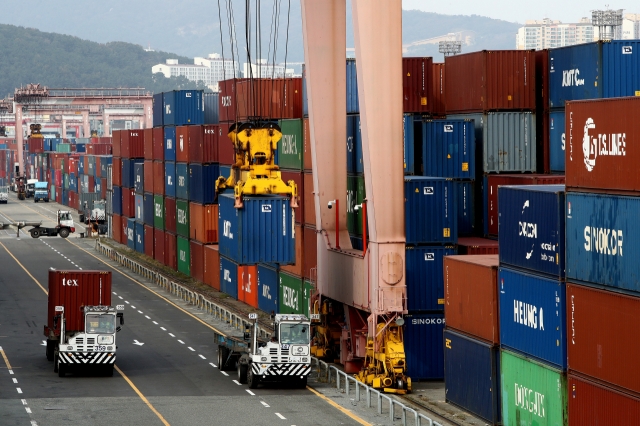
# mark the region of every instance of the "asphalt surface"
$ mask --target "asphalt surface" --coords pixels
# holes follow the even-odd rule
[[[53,363],[46,360],[43,330],[47,309],[47,269],[109,269],[98,257],[83,248],[76,238],[44,237],[35,240],[23,231],[18,239],[14,228],[0,231],[0,418],[1,425],[179,425],[342,425],[369,424],[345,409],[335,407],[308,389],[279,388],[274,386],[252,390],[235,382],[235,372],[223,373],[216,368],[217,356],[211,326],[197,318],[202,312],[184,309],[125,274],[113,272],[112,304],[125,304],[125,323],[117,337],[116,371],[113,377],[101,377],[88,373],[59,378],[53,371]],[[0,204],[0,222],[42,220],[52,227],[57,205],[18,201],[11,192],[9,205]],[[380,419],[371,423],[385,424]]]

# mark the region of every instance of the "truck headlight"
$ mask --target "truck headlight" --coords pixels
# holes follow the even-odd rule
[[[98,338],[98,343],[101,344],[113,344],[113,336],[111,335],[99,335]]]
[[[261,361],[264,362],[268,361],[267,360],[267,357],[261,357]]]

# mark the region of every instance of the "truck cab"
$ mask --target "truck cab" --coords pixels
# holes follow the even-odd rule
[[[27,198],[32,197],[34,196],[35,190],[35,184],[39,181],[36,179],[28,179],[26,185],[25,192],[26,190],[26,196]]]
[[[0,203],[8,204],[8,186],[0,186]]]
[[[42,201],[49,202],[49,184],[46,182],[36,182],[34,185],[34,202]]]

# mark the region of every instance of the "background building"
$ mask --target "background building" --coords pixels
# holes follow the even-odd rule
[[[282,65],[275,64],[277,65],[267,63],[267,61],[263,59],[259,59],[256,63],[243,63],[243,74],[246,79],[250,76],[250,69],[253,78],[276,78],[291,77],[295,74],[293,69],[287,69]]]
[[[577,23],[563,23],[559,21],[546,18],[540,21],[530,20],[526,21],[525,26],[519,28],[516,38],[516,48],[522,50],[535,49],[537,50],[567,46],[584,43],[592,42],[598,39],[597,30],[592,24],[590,18],[583,18]]]
[[[218,82],[229,78],[240,77],[238,62],[227,59],[222,59],[219,54],[213,53],[205,57],[198,57],[194,58],[194,64],[179,64],[177,59],[167,59],[165,64],[158,64],[152,67],[152,73],[162,72],[165,77],[169,78],[173,76],[183,76],[192,81],[201,81],[213,91],[218,91]]]

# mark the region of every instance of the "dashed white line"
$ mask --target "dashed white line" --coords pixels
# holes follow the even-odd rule
[[[142,314],[144,313],[140,310],[137,311],[141,314]]]
[[[242,385],[237,381],[239,380],[234,380],[232,381],[238,385]]]
[[[78,269],[81,270],[83,269],[79,267]]]
[[[179,343],[184,344],[185,344],[182,340],[178,340]]]
[[[161,330],[166,331],[166,328],[162,327],[161,328],[160,326]],[[155,321],[154,322],[155,324]]]
[[[213,363],[209,363],[212,367],[217,368],[217,366]]]
[[[224,371],[220,371],[223,375],[228,376],[230,376]]]
[[[268,408],[270,407],[266,402],[262,401],[260,401],[262,405]]]
[[[286,418],[282,415],[281,414],[276,412],[275,415],[279,417],[281,419],[285,420]]]
[[[130,302],[126,301],[125,302],[125,303],[130,304]]]
[[[199,354],[199,357],[204,360],[206,360],[206,357],[201,354]]]
[[[153,324],[157,325],[159,324],[155,321],[151,321],[153,322]]]
[[[188,347],[188,349],[195,352],[195,349],[191,348],[193,347]]]
[[[10,375],[13,375],[14,374],[13,370],[8,370]]]
[[[254,394],[251,390],[247,389],[246,390],[250,395],[255,396],[255,392]]]
[[[29,414],[33,413],[32,412],[30,408],[29,407],[25,407],[26,412]]]
[[[33,420],[31,422],[31,426],[38,426],[37,422]]]
[[[171,337],[175,337],[176,336],[171,333],[168,333]]]
[[[19,388],[16,388],[18,393],[21,394],[23,393],[21,389],[22,388],[17,387]]]
[[[18,382],[19,381],[15,378],[12,379],[14,384],[17,384]]]
[[[146,319],[150,319],[150,317],[146,315],[145,316]]]
[[[123,297],[122,296],[118,296],[120,300],[121,299],[122,301]]]
[[[115,292],[111,292],[115,295],[117,295],[117,293]]]
[[[136,309],[136,307],[132,305],[131,304],[132,309]]]
[[[25,399],[21,399],[21,402],[24,404],[22,405],[27,405],[27,401]]]

